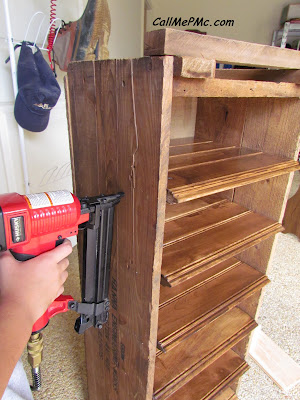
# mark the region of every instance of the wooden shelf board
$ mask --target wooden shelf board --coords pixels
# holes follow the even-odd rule
[[[210,207],[211,204],[221,204],[227,200],[223,198],[216,194],[217,195],[213,195],[204,197],[187,202],[175,204],[166,204],[165,222],[167,222],[192,214],[196,212],[204,209]]]
[[[237,204],[227,201],[224,202],[210,205],[209,207],[191,214],[166,223],[165,222],[164,239],[164,247],[170,245],[187,238],[221,225],[247,214],[252,213],[248,209]]]
[[[230,350],[185,385],[168,398],[168,400],[236,400],[237,398],[234,392],[230,388],[226,388],[231,382],[237,379],[249,369],[247,363],[231,350]]]
[[[220,357],[241,340],[252,330],[256,327],[255,321],[247,314],[238,308],[233,308],[208,324],[198,331],[188,337],[169,352],[160,354],[156,358],[154,386],[155,399],[163,398],[168,395],[177,390],[197,375],[203,369]]]
[[[234,400],[238,399],[235,393],[230,387],[226,387],[226,388],[217,393],[216,395],[211,398],[211,400]]]
[[[200,279],[199,285],[182,292],[176,296],[168,298],[168,302],[160,305],[158,325],[158,335],[159,349],[168,351],[177,345],[192,333],[200,329],[211,320],[225,311],[234,307],[241,301],[251,295],[256,291],[262,289],[268,282],[267,277],[247,264],[239,263],[222,274],[218,274],[215,278],[210,280],[203,285]],[[173,288],[163,288],[166,290],[172,291]],[[179,285],[183,291],[184,285]]]
[[[262,154],[262,152],[256,152],[252,150],[248,149],[244,149],[236,147],[234,148],[226,148],[203,153],[192,153],[188,155],[181,155],[170,157],[169,164],[169,173],[173,171],[191,167],[191,166],[212,164],[230,159],[230,160],[239,159],[243,159],[248,156]]]
[[[178,77],[174,77],[173,84],[173,97],[215,97],[219,98],[223,97],[232,98],[300,98],[300,88],[298,84],[282,82],[278,83],[274,82],[236,80],[226,79],[212,79],[208,78],[200,79],[193,79]]]
[[[161,308],[183,296],[190,291],[192,291],[204,285],[217,277],[218,277],[229,271],[242,263],[241,261],[233,257],[229,259],[219,263],[215,265],[209,269],[192,277],[192,278],[172,287],[166,286],[161,286],[160,291],[160,308]]]
[[[178,138],[174,139],[170,139],[170,148],[180,146],[184,146],[184,145],[197,143],[198,144],[213,143],[213,141],[211,140],[206,140],[202,141],[198,139],[197,139],[193,136],[194,137]]]
[[[198,142],[189,142],[175,145],[171,147],[170,148],[169,154],[170,158],[175,157],[181,155],[186,155],[190,156],[192,152],[193,153],[205,153],[210,151],[214,151],[218,149],[222,149],[221,150],[234,148],[234,146],[226,146],[212,142],[213,141],[202,142],[196,141]]]
[[[216,69],[216,64],[215,60],[205,60],[199,57],[178,57],[174,56],[174,71],[173,75],[177,77],[192,78],[211,78],[237,80],[249,80],[273,82],[286,82],[300,84],[300,71],[291,69],[247,69],[243,68],[223,69]]]
[[[171,225],[175,225],[176,229],[177,241],[167,246],[163,249],[162,267],[161,271],[163,284],[171,286],[178,284],[198,274],[231,257],[276,233],[282,231],[282,226],[268,218],[251,211],[245,212],[243,208],[239,209],[238,206],[230,202],[224,202],[219,205],[221,212],[224,208],[237,210],[237,217],[213,224],[214,214],[219,211],[215,204],[206,209],[206,215],[202,217],[208,222],[207,228],[201,221],[199,230],[191,223],[188,225],[182,225],[182,229],[184,233],[180,233],[181,219],[166,223],[166,234],[169,235],[168,230]],[[182,217],[183,221],[191,216]]]
[[[222,63],[240,65],[246,65],[259,67],[272,68],[298,69],[300,64],[300,53],[292,50],[251,43],[206,35],[201,35],[168,28],[145,33],[145,55],[172,55],[179,56],[198,57],[207,60],[215,60]]]
[[[286,159],[268,154],[258,153],[242,155],[238,157],[229,158],[212,163],[212,157],[216,152],[211,154],[205,153],[211,158],[209,163],[198,163],[195,165],[189,165],[196,155],[192,152],[192,158],[186,157],[188,165],[185,165],[180,168],[170,171],[168,179],[168,194],[167,199],[169,203],[178,203],[191,200],[247,184],[256,182],[291,172],[300,169],[300,165],[297,161]],[[176,165],[183,164],[183,157],[180,157],[180,161],[175,161]]]

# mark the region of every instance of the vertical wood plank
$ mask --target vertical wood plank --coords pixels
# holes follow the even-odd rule
[[[197,98],[187,98],[179,97],[177,98],[173,98],[172,103],[171,133],[171,139],[191,137],[194,137],[195,133],[195,125],[197,106]]]
[[[300,121],[300,103],[299,99],[247,99],[247,110],[243,135],[243,146],[255,150],[259,150],[269,154],[278,155],[292,159],[296,159],[299,147]]]
[[[278,155],[292,159],[296,159],[298,153],[300,126],[300,101],[296,99],[248,99],[242,140],[242,146],[270,154]],[[238,203],[252,210],[275,220],[281,223],[283,218],[285,208],[292,180],[292,174],[288,174],[241,187],[235,189],[233,200]],[[276,242],[276,238],[272,237],[245,251],[236,257],[266,274],[272,259],[273,249]],[[257,318],[262,300],[262,296],[257,293],[240,304],[241,309],[250,314],[253,318]],[[241,342],[236,350],[242,355],[247,352],[248,342]]]
[[[89,395],[90,400],[98,399],[105,400],[152,399],[157,328],[160,276],[166,196],[173,72],[173,56],[160,58],[145,58],[134,60],[108,60],[95,62],[93,112],[97,115],[89,120],[89,112],[85,116],[86,107],[83,103],[80,117],[76,115],[77,92],[85,92],[85,81],[75,85],[80,69],[75,64],[68,77],[70,120],[73,128],[70,132],[72,147],[72,159],[75,170],[74,179],[77,187],[88,192],[112,193],[118,191],[123,191],[125,196],[116,208],[111,266],[111,276],[110,297],[111,307],[109,321],[100,332],[90,328],[86,334],[86,343]],[[85,159],[78,145],[83,144],[74,133],[81,123],[83,137],[85,133],[84,126],[90,126],[91,122],[97,134],[94,143],[89,142],[86,152],[90,151],[92,156],[86,162],[86,168],[92,171],[93,180],[86,180],[85,168],[77,169]]]
[[[71,79],[65,79],[65,83],[67,102],[67,110],[69,134],[73,180],[74,191],[77,195],[82,197],[88,195],[92,196],[98,194],[98,186],[99,178],[98,174],[99,168],[95,167],[98,163],[97,139],[97,131],[94,74],[94,62],[84,62],[71,63],[69,67],[68,77]],[[90,168],[90,161],[94,159],[94,167]],[[77,79],[72,79],[75,74]],[[83,175],[86,178],[82,179]]]

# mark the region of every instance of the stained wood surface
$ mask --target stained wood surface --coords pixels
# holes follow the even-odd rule
[[[160,271],[166,198],[167,173],[170,130],[173,60],[168,57],[163,59],[113,60],[94,62],[79,62],[69,65],[67,88],[68,110],[75,193],[79,197],[124,191],[125,196],[116,208],[111,266],[110,307],[109,321],[102,330],[90,329],[85,333],[89,399],[105,400],[152,399],[158,314]],[[145,106],[145,97],[149,100]]]
[[[227,387],[223,390],[222,390],[216,395],[211,398],[211,400],[232,400],[237,399],[235,392],[229,387]]]
[[[171,170],[168,177],[168,203],[181,202],[190,200],[221,191],[266,179],[300,169],[299,162],[281,157],[272,155],[254,152],[252,155],[250,150],[248,154],[242,155],[225,159],[212,163],[212,156],[209,162],[198,163],[193,165],[182,166]],[[184,148],[185,146],[173,147],[173,151]],[[198,146],[195,144],[188,146]],[[193,161],[187,161],[188,164]]]
[[[299,98],[300,94],[300,90],[299,85],[292,83],[288,83],[282,82],[278,83],[261,81],[250,81],[223,79],[211,79],[207,78],[201,79],[174,77],[173,90],[173,97],[203,97],[254,98]]]
[[[295,194],[295,195],[290,198],[287,202],[283,223],[284,229],[285,227],[285,232],[283,233],[291,233],[295,235],[300,239],[300,187]]]
[[[236,265],[230,269],[208,281],[203,285],[200,279],[199,285],[182,292],[174,298],[168,298],[168,303],[160,304],[158,331],[158,336],[159,348],[168,351],[194,332],[198,330],[210,320],[215,318],[218,314],[236,306],[239,302],[263,287],[268,281],[265,275],[245,264],[241,263]],[[172,292],[172,288],[165,288],[165,292],[169,289]],[[183,289],[182,285],[178,285]]]
[[[170,157],[169,166],[169,172],[185,168],[192,166],[207,164],[214,164],[218,162],[227,160],[240,159],[248,156],[252,156],[256,154],[261,154],[261,152],[255,151],[249,149],[239,148],[225,148],[208,152],[197,152],[188,154],[188,157],[187,154]]]
[[[174,156],[183,155],[189,155],[192,153],[203,153],[211,151],[215,151],[217,149],[224,149],[224,146],[214,143],[211,141],[207,141],[201,142],[199,141],[195,143],[185,143],[181,140],[182,143],[180,144],[175,145],[173,144],[170,148],[170,154],[169,152],[170,157]],[[229,146],[226,148],[232,148],[235,146]],[[186,139],[187,142],[190,139]],[[175,141],[176,140],[172,141],[173,143],[175,142]]]
[[[244,122],[244,131],[243,142],[245,146],[255,149],[259,149],[270,154],[286,157],[293,159],[297,159],[299,148],[300,118],[300,104],[299,100],[267,99],[260,99],[255,101],[248,101],[246,105],[246,116]],[[291,177],[287,174],[249,185],[241,187],[235,188],[234,198],[236,202],[244,206],[280,222],[282,221],[291,183]],[[269,239],[239,255],[240,259],[265,273],[267,272],[268,263],[272,250],[274,239]]]
[[[227,98],[197,98],[197,114],[195,124],[195,140],[203,141],[204,140],[210,140],[216,143],[221,144],[225,147],[229,146],[242,147],[242,142],[244,126],[248,103],[250,101],[257,101],[257,99]]]
[[[175,138],[171,138],[170,143],[170,148],[173,147],[190,144],[199,143],[212,143],[212,140],[204,140],[202,141],[198,139],[194,138],[194,136],[192,137]]]
[[[204,232],[212,227],[216,227],[236,218],[238,218],[249,213],[249,210],[236,204],[228,202],[225,202],[211,205],[208,209],[201,210],[187,216],[184,216],[174,221],[167,222],[165,225],[164,238],[164,247],[175,243],[179,241],[195,235],[200,232]]]
[[[171,400],[233,400],[237,399],[236,394],[229,388],[225,388],[220,394],[220,390],[228,385],[247,371],[249,367],[245,361],[237,356],[233,351],[230,350],[204,370],[184,386],[168,398]]]
[[[173,287],[161,286],[160,293],[160,307],[163,307],[168,304],[176,300],[180,297],[184,296],[189,292],[194,290],[202,286],[232,269],[241,264],[241,261],[233,257],[229,259],[222,262],[218,263],[209,269],[203,272],[196,275],[190,279],[181,283]]]
[[[231,202],[225,202],[213,205],[195,214],[196,220],[200,220],[198,225],[191,222],[187,223],[186,221],[195,219],[191,214],[166,223],[165,235],[175,241],[164,247],[162,263],[162,278],[164,282],[171,286],[178,284],[202,271],[210,268],[217,263],[233,256],[234,255],[268,237],[282,230],[281,225],[263,216],[246,210]],[[231,217],[226,218],[225,209],[227,213],[232,211]],[[222,213],[225,219],[222,222]],[[203,218],[197,216],[202,214]],[[220,216],[219,221],[216,216]]]
[[[300,64],[300,54],[292,50],[235,40],[230,40],[223,38],[208,35],[204,35],[168,28],[145,33],[145,55],[170,55],[196,57],[200,57],[209,60],[215,60],[223,63],[230,64],[277,68],[298,69]]]
[[[183,203],[177,204],[167,204],[166,206],[165,223],[175,219],[180,218],[204,209],[208,207],[212,204],[220,204],[227,201],[218,195],[209,196]]]
[[[192,335],[175,347],[169,352],[160,354],[156,359],[154,389],[155,397],[158,399],[177,390],[194,377],[202,370],[222,355],[254,328],[256,324],[248,315],[237,308],[234,308],[217,318]]]

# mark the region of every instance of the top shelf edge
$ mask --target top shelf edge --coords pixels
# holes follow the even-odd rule
[[[150,32],[146,32],[144,54],[148,56],[161,56],[166,55],[196,57],[208,60],[214,60],[221,63],[264,68],[289,69],[300,69],[300,52],[294,50],[275,47],[261,44],[253,43],[207,35],[202,35],[190,32],[167,28]]]

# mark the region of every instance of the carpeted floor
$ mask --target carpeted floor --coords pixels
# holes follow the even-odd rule
[[[300,255],[300,242],[296,236],[289,234],[285,234],[279,233],[273,259],[270,267],[268,275],[271,282],[265,289],[263,300],[259,315],[258,322],[261,326],[263,331],[292,358],[300,364]],[[300,400],[300,385],[292,389],[289,393],[284,393],[249,357],[247,360],[251,368],[241,379],[238,394],[239,400]]]
[[[76,312],[67,312],[56,316],[52,318],[48,326],[44,331],[44,350],[43,361],[41,366],[42,380],[42,390],[34,393],[34,400],[87,400],[87,382],[85,362],[84,339],[84,335],[78,335],[74,330],[74,323],[78,315]],[[70,265],[68,269],[69,275],[68,279],[65,285],[65,294],[70,294],[77,300],[81,300],[79,281],[77,247],[75,247],[70,257]],[[22,359],[28,377],[31,384],[30,375],[30,368],[27,361],[27,351],[24,351]]]
[[[264,332],[298,363],[300,362],[300,288],[299,284],[300,272],[299,268],[300,262],[300,243],[297,237],[289,234],[278,234],[276,250],[268,274],[271,282],[266,288],[258,321]],[[42,366],[42,391],[34,393],[35,400],[87,400],[87,384],[84,349],[84,337],[76,334],[73,327],[77,314],[70,312],[54,317],[44,333],[44,360]],[[251,369],[243,376],[239,387],[238,396],[240,400],[300,400],[300,384],[287,394],[283,393],[272,381],[253,361],[248,359]],[[75,247],[70,258],[69,277],[65,287],[65,293],[70,294],[76,299],[80,299],[77,252]],[[29,377],[29,370],[26,359],[26,351],[23,355],[24,365]]]

